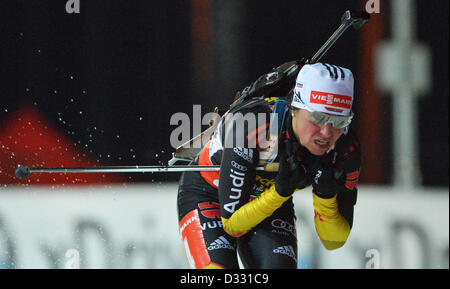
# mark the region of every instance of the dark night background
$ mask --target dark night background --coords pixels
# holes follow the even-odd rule
[[[209,1],[200,8],[194,5],[199,1],[141,1],[81,0],[81,14],[68,14],[65,10],[65,1],[20,1],[1,1],[1,5],[0,73],[0,134],[8,118],[22,107],[33,106],[67,138],[81,149],[93,160],[99,160],[104,165],[149,165],[166,162],[171,156],[169,137],[174,127],[169,125],[170,116],[177,111],[192,114],[192,104],[202,104],[202,114],[212,111],[216,105],[225,109],[232,101],[235,93],[272,68],[284,62],[312,55],[337,27],[344,10],[361,8],[364,1],[248,1]],[[419,100],[420,163],[424,186],[448,186],[448,99],[448,1],[417,1],[417,40],[432,47],[433,90]],[[350,68],[355,74],[357,90],[365,60],[360,55],[362,31],[347,31],[322,61]],[[377,156],[382,162],[377,180],[362,177],[362,183],[390,184],[392,171],[391,110],[389,97],[384,97],[381,117],[384,122],[383,135],[376,143],[383,155]],[[150,181],[177,180],[180,174],[149,175],[135,174],[126,177],[132,181]],[[360,91],[357,95],[355,106],[355,127],[360,131],[371,127],[362,127],[359,97],[383,97],[379,95],[367,95]],[[382,5],[384,37],[389,37],[389,6]],[[240,13],[240,17],[230,18],[228,12],[234,9]],[[194,23],[200,23],[201,31],[196,31]]]

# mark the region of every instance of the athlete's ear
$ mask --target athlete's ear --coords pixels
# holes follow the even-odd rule
[[[296,115],[298,111],[299,110],[291,107],[290,109],[291,113],[291,114],[292,117],[296,117]]]

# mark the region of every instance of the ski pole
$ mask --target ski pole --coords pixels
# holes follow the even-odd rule
[[[23,179],[29,177],[31,173],[150,173],[173,172],[198,171],[220,171],[220,165],[212,165],[208,166],[196,165],[177,165],[169,166],[165,165],[157,166],[109,166],[87,167],[71,167],[49,168],[30,168],[24,165],[18,165],[15,174],[18,179]],[[268,163],[261,166],[257,166],[255,170],[274,172],[278,170],[278,163]]]

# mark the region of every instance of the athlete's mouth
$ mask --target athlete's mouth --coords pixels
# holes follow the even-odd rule
[[[314,143],[320,146],[325,147],[329,146],[330,142],[331,141],[320,140],[318,139],[314,141]]]

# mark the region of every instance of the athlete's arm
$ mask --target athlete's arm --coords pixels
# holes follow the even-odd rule
[[[330,198],[321,198],[314,192],[313,194],[314,220],[316,231],[324,247],[329,250],[333,250],[342,247],[346,242],[351,230],[350,224],[339,211],[339,207],[336,194]]]
[[[275,180],[275,184],[266,190],[257,198],[249,202],[249,193],[255,180],[255,166],[258,160],[258,149],[241,149],[236,147],[232,149],[226,149],[223,154],[219,185],[219,194],[221,206],[222,221],[224,230],[229,234],[235,237],[241,236],[257,225],[279,208],[290,198],[296,188],[304,187],[304,183],[307,178],[305,168],[298,163],[294,166],[287,162],[289,158],[292,161],[294,157],[299,157],[299,147],[296,141],[292,142],[298,146],[293,146],[291,140],[283,138],[279,150],[279,157],[280,167]]]
[[[223,227],[226,232],[232,236],[237,237],[241,236],[246,233],[270,215],[284,203],[290,197],[283,197],[278,194],[273,186],[269,189],[265,191],[257,198],[249,201],[251,191],[255,178],[255,168],[257,150],[233,148],[224,150],[220,174],[219,185],[219,198],[221,206],[221,214]],[[244,158],[252,159],[254,161],[248,161]]]
[[[353,222],[353,212],[357,197],[357,186],[361,162],[360,145],[354,135],[345,135],[336,145],[336,152],[337,154],[336,165],[331,167],[320,163],[313,169],[312,177],[313,193],[313,205],[315,213],[314,221],[317,233],[322,243],[326,249],[331,250],[342,247],[345,243],[350,233]]]

